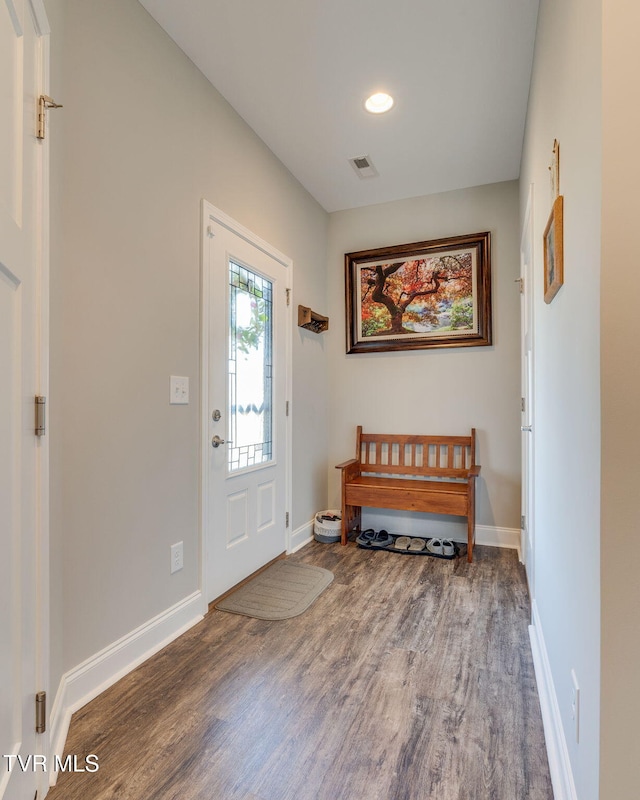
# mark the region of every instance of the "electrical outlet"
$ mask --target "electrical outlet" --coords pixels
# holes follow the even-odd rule
[[[571,677],[572,684],[571,691],[571,717],[574,724],[575,742],[579,743],[580,704],[580,689],[578,684],[576,675],[574,670],[571,670]]]
[[[182,569],[184,565],[183,554],[183,542],[181,541],[171,546],[171,567],[170,572],[172,574]]]

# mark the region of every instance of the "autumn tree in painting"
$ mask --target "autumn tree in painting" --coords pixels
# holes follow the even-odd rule
[[[394,263],[362,266],[360,271],[362,334],[366,336],[412,333],[417,330],[429,328],[472,328],[472,255],[468,252]],[[445,312],[449,325],[441,326],[442,316]]]

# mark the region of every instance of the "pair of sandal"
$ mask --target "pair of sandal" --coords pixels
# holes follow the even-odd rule
[[[367,529],[361,533],[356,539],[357,544],[364,547],[386,548],[393,543],[393,537],[385,530],[381,530],[377,532],[372,529]]]
[[[409,552],[420,552],[425,549],[426,543],[424,539],[420,538],[414,538],[406,536],[400,536],[396,538],[394,545],[394,549]]]
[[[427,550],[431,553],[437,555],[441,555],[449,557],[454,556],[456,551],[455,546],[452,540],[445,538],[432,538],[427,544]]]

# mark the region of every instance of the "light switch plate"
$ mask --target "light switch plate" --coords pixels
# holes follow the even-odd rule
[[[189,377],[173,376],[170,377],[170,404],[189,404]]]

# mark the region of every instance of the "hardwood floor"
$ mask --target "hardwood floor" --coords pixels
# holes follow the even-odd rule
[[[61,774],[49,800],[369,800],[549,800],[553,798],[528,637],[529,603],[524,572],[513,551],[477,546],[471,563],[313,543],[290,558],[332,569],[336,579],[307,612],[287,621],[267,622],[217,611],[74,715],[65,750],[82,758],[91,752],[99,757],[99,772]]]

